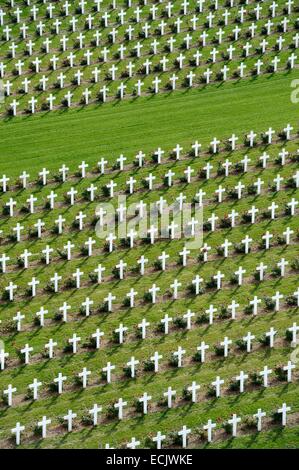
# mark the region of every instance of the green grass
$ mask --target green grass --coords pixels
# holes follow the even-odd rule
[[[44,166],[57,170],[62,161],[74,169],[82,160],[95,164],[103,156],[111,162],[122,153],[132,157],[141,149],[146,153],[160,146],[164,148],[172,148],[178,143],[183,146],[191,143],[197,139],[205,145],[214,137],[227,138],[234,132],[240,136],[252,129],[261,132],[271,126],[278,131],[289,122],[294,125],[297,121],[298,105],[292,104],[290,97],[292,80],[298,78],[298,69],[292,72],[279,74],[269,77],[241,81],[235,84],[212,85],[202,90],[197,89],[132,100],[128,102],[110,103],[86,108],[4,120],[0,121],[0,171],[17,177],[22,169],[27,169],[34,174]]]

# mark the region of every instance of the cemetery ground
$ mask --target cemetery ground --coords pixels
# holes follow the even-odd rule
[[[298,360],[291,340],[299,335],[298,165],[299,135],[298,108],[290,99],[292,81],[299,78],[298,68],[276,73],[141,96],[57,110],[3,117],[0,121],[0,261],[0,330],[6,356],[0,357],[0,448],[16,447],[17,422],[23,427],[18,448],[64,448],[135,447],[157,448],[157,436],[161,431],[163,448],[299,448],[299,429]],[[196,202],[203,197],[203,241],[205,248],[191,250],[185,255],[186,237],[143,239],[115,239],[109,249],[109,241],[97,237],[95,227],[100,203],[111,203],[118,212],[118,225],[122,201],[118,196],[126,196],[125,204],[140,213],[140,204]],[[231,421],[234,413],[241,419],[235,433]],[[186,444],[180,432],[184,425],[190,430]],[[137,166],[136,154],[144,152],[144,164]],[[40,381],[36,398],[28,387]],[[150,396],[146,412],[138,400]],[[256,412],[265,412],[258,431]],[[205,425],[215,423],[210,440]],[[100,173],[98,161],[105,160],[106,170]],[[195,400],[186,388],[196,386]],[[215,396],[216,382],[221,382],[219,397]],[[227,139],[237,135],[236,148]],[[102,368],[111,369],[111,382]],[[60,392],[57,386],[59,377],[64,377]],[[140,273],[142,259],[146,259],[144,273]],[[254,134],[252,147],[248,141],[251,130]],[[154,372],[154,357],[158,355],[158,367]],[[247,375],[241,388],[241,370]],[[97,423],[91,409],[98,408]],[[213,139],[217,141],[215,153],[211,150]],[[64,182],[62,177],[64,165],[68,167]],[[25,171],[27,185],[19,179]],[[122,416],[120,398],[125,402]],[[99,265],[104,268],[99,281]],[[225,355],[224,343],[230,344]],[[111,195],[111,182],[116,184]],[[53,357],[49,353],[52,341]]]

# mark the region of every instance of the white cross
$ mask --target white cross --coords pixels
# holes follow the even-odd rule
[[[96,349],[99,349],[101,344],[101,337],[104,336],[104,332],[100,331],[100,330],[98,327],[97,330],[91,335],[95,340],[95,345]]]
[[[85,309],[85,314],[87,318],[89,316],[91,312],[90,308],[94,303],[93,301],[88,298],[90,297],[86,297],[85,301],[81,304],[84,309]]]
[[[48,310],[44,309],[43,305],[38,312],[37,311],[36,316],[40,318],[40,326],[44,327],[44,318],[47,313],[48,315]]]
[[[232,344],[232,339],[231,341],[228,337],[224,337],[224,340],[219,344],[224,347],[224,357],[228,357],[229,350],[229,346]]]
[[[6,273],[6,264],[8,260],[9,262],[10,258],[8,255],[7,257],[5,253],[1,255],[0,260],[1,265],[2,273]]]
[[[285,269],[288,264],[289,264],[288,261],[285,260],[285,258],[281,258],[281,260],[277,263],[277,267],[280,268],[280,273],[281,277],[284,277],[285,275]]]
[[[97,282],[100,283],[102,282],[102,274],[105,270],[107,268],[103,267],[100,263],[94,270],[94,271],[97,275]]]
[[[253,308],[253,314],[255,317],[258,313],[258,305],[261,304],[261,300],[260,298],[259,300],[257,296],[254,296],[253,301],[252,299],[249,303]]]
[[[136,440],[136,438],[134,437],[132,437],[131,441],[127,443],[127,448],[132,449],[136,449],[136,447],[140,446],[140,441]]]
[[[41,427],[42,431],[42,437],[43,439],[46,438],[47,430],[47,425],[51,424],[51,419],[47,419],[47,417],[45,416],[43,416],[42,420],[37,423],[38,427]]]
[[[216,221],[220,218],[217,216],[213,213],[212,213],[210,218],[208,218],[208,221],[211,225],[211,231],[214,232],[216,227]]]
[[[236,318],[236,311],[239,306],[239,304],[234,300],[232,300],[231,304],[227,307],[230,311],[231,309],[231,317],[234,321]]]
[[[72,410],[68,410],[67,416],[66,414],[63,418],[63,419],[67,421],[68,431],[69,432],[71,432],[73,428],[73,418],[74,420],[77,416],[77,414],[72,412]]]
[[[191,429],[189,429],[184,425],[180,431],[179,430],[178,435],[182,437],[182,447],[185,448],[187,447],[187,435],[191,433]]]
[[[40,219],[38,219],[36,223],[35,222],[34,226],[37,230],[37,237],[40,238],[41,238],[42,234],[42,229],[45,225],[45,223]]]
[[[242,245],[243,243],[245,247],[245,254],[248,254],[250,247],[250,243],[253,241],[247,234],[246,237],[242,240],[241,241]]]
[[[217,307],[216,309],[212,304],[210,304],[208,309],[205,310],[205,313],[209,315],[209,323],[210,325],[213,324],[213,319],[214,313],[218,312],[217,311]]]
[[[58,273],[55,272],[52,278],[50,278],[50,281],[53,282],[54,286],[54,292],[57,293],[59,288],[59,284],[58,284],[59,282],[62,278],[62,276],[59,276]]]
[[[66,322],[67,322],[67,313],[69,309],[70,311],[71,307],[72,306],[68,305],[65,301],[64,303],[59,309],[59,311],[61,311],[63,315],[63,321]]]
[[[243,282],[243,274],[247,273],[246,272],[245,268],[244,270],[240,265],[238,269],[234,274],[238,277],[238,285],[241,286]]]
[[[121,398],[119,398],[118,402],[114,404],[114,408],[117,409],[118,409],[118,419],[121,420],[123,419],[123,409],[127,404],[128,403]]]
[[[118,268],[119,274],[119,278],[120,280],[124,279],[124,273],[126,266],[127,268],[127,263],[123,262],[123,260],[120,260],[118,264],[116,266],[117,270]]]
[[[137,261],[138,264],[140,264],[140,274],[143,275],[144,275],[145,270],[144,269],[145,265],[148,261],[148,259],[143,256],[145,255],[142,255]]]
[[[26,189],[27,187],[27,181],[30,176],[25,170],[19,177],[22,183],[23,189]]]
[[[291,411],[291,407],[286,405],[286,403],[283,403],[281,407],[281,408],[278,409],[277,412],[282,415],[282,426],[286,426],[287,422],[287,412]]]
[[[37,200],[38,199],[31,194],[29,198],[28,198],[26,202],[29,204],[30,213],[33,214],[34,212],[34,204]]]
[[[204,363],[205,361],[205,351],[209,349],[209,345],[207,345],[203,340],[200,345],[201,346],[197,346],[197,351],[199,351],[201,356],[201,362]]]
[[[135,288],[131,288],[129,292],[126,295],[127,298],[128,296],[130,303],[130,308],[133,308],[135,304],[135,296],[139,293],[133,289]]]
[[[253,339],[254,341],[255,337],[255,336],[250,333],[252,332],[248,332],[246,336],[243,337],[243,341],[247,342],[246,343],[247,352],[248,354],[251,350],[251,344]]]
[[[24,318],[25,320],[25,315],[23,315],[19,312],[17,312],[16,316],[13,317],[13,320],[17,322],[16,325],[18,333],[20,330],[21,332],[21,322]]]
[[[216,275],[213,276],[213,279],[216,280],[217,284],[217,290],[220,290],[222,286],[222,279],[225,277],[224,274],[219,271],[218,271]]]
[[[4,395],[7,395],[7,402],[8,406],[12,406],[12,400],[13,392],[14,394],[17,390],[17,388],[12,386],[10,383],[7,388],[3,392]]]
[[[164,318],[161,319],[161,323],[164,324],[164,333],[167,334],[168,334],[169,330],[169,323],[173,320],[172,317],[169,317],[168,314],[165,314]]]
[[[297,343],[297,333],[299,330],[299,326],[294,322],[291,328],[290,326],[288,329],[292,334],[292,340],[291,345],[294,347],[296,347]]]
[[[287,125],[283,130],[285,134],[286,139],[289,140],[290,140],[291,130],[292,132],[293,128],[290,124],[287,124]]]
[[[290,208],[291,216],[294,216],[295,212],[295,209],[298,204],[298,201],[293,198],[292,199],[289,203],[287,203],[288,208],[289,206]]]
[[[257,419],[257,430],[259,433],[262,429],[262,418],[266,416],[266,412],[263,412],[260,408],[256,411],[258,412],[252,416]]]
[[[181,252],[179,252],[179,254],[182,258],[182,265],[185,267],[187,264],[187,257],[190,253],[190,250],[187,249],[185,245]]]
[[[33,347],[29,347],[29,345],[27,344],[23,347],[25,348],[22,348],[20,352],[23,354],[24,354],[24,358],[26,366],[28,363],[29,365],[30,358],[30,354],[33,350]]]
[[[12,301],[14,300],[14,291],[19,287],[16,285],[12,283],[14,282],[10,282],[8,286],[6,288],[5,286],[5,291],[9,292],[9,300]]]
[[[156,435],[152,438],[153,442],[156,442],[157,443],[157,447],[155,448],[160,449],[162,448],[162,442],[166,437],[167,436],[163,435],[162,434],[159,430]]]
[[[86,247],[87,245],[88,251],[88,255],[89,257],[92,256],[92,249],[93,245],[97,242],[90,237],[89,238],[84,244]]]
[[[280,305],[280,300],[284,298],[283,294],[280,294],[279,291],[276,291],[275,295],[270,298],[275,302],[275,311],[279,311]]]
[[[135,378],[136,372],[136,367],[139,363],[139,360],[136,360],[134,356],[132,356],[130,360],[130,361],[127,362],[127,366],[130,367],[131,371],[131,378]]]
[[[169,388],[168,386],[167,392],[164,392],[163,395],[165,397],[167,397],[167,404],[168,408],[171,408],[172,406],[172,402],[173,398],[176,394],[176,391],[172,389],[171,385]]]
[[[141,323],[138,324],[138,328],[140,328],[141,329],[142,339],[145,339],[146,335],[146,328],[151,325],[149,324],[151,323],[147,322],[145,318],[143,318]]]
[[[223,197],[222,196],[226,190],[225,188],[222,188],[221,184],[220,186],[219,184],[218,189],[215,190],[216,195],[217,193],[218,199],[218,203],[221,203],[223,201]]]
[[[244,384],[246,380],[249,376],[242,371],[241,370],[238,376],[236,376],[236,380],[240,382],[240,393],[243,393],[244,391]]]
[[[186,352],[186,350],[185,350],[179,346],[177,350],[173,354],[174,357],[177,357],[178,363],[178,367],[182,367],[182,360],[183,356]]]
[[[214,382],[212,382],[212,386],[215,387],[216,394],[216,398],[220,397],[221,391],[221,385],[223,385],[225,381],[218,376],[217,376]]]
[[[57,389],[59,394],[61,394],[63,390],[63,383],[66,379],[67,377],[62,375],[61,371],[60,373],[59,371],[58,377],[54,378],[54,383],[57,383]]]
[[[4,349],[0,349],[0,370],[4,370],[5,368],[5,360],[9,357],[9,353],[5,352]]]
[[[269,369],[268,366],[264,366],[264,368],[263,370],[259,372],[259,375],[263,377],[263,385],[265,388],[268,387],[268,376],[272,373],[272,369]]]
[[[69,168],[64,165],[66,164],[63,164],[61,168],[59,170],[60,174],[61,172],[62,178],[62,182],[65,182],[66,181],[67,173],[69,170]]]
[[[102,409],[102,407],[97,405],[98,404],[94,404],[92,409],[89,410],[89,414],[91,414],[93,418],[93,424],[95,427],[98,423],[98,414],[101,413]]]
[[[259,211],[260,210],[253,205],[247,212],[251,217],[251,223],[254,224],[256,220],[256,215]]]
[[[21,433],[25,430],[25,426],[21,426],[19,422],[17,422],[15,428],[11,429],[11,433],[16,435],[16,445],[20,445],[20,443]]]
[[[106,366],[103,369],[102,367],[102,371],[106,374],[106,377],[107,383],[111,383],[111,373],[115,368],[115,366],[110,364],[112,363],[110,362],[108,362]]]
[[[209,419],[206,425],[203,426],[203,429],[208,431],[208,442],[211,442],[212,440],[212,432],[216,425],[217,424],[213,423],[211,419]]]
[[[85,366],[80,373],[79,372],[78,377],[82,379],[82,386],[84,390],[87,386],[87,384],[88,376],[91,375],[91,371],[87,370],[87,369]]]
[[[154,355],[150,357],[150,360],[154,362],[154,372],[157,373],[159,369],[159,360],[163,358],[162,354],[161,356],[156,350],[154,354]]]
[[[235,188],[237,192],[237,195],[238,199],[241,199],[242,195],[242,191],[245,187],[246,186],[239,181],[237,185],[236,184]]]
[[[122,344],[124,340],[124,333],[129,329],[126,327],[124,327],[122,323],[120,323],[118,328],[114,330],[119,336],[119,344]]]
[[[265,270],[266,270],[268,266],[264,265],[262,261],[256,268],[256,272],[257,271],[259,272],[260,280],[261,281],[263,281],[264,277]]]
[[[115,296],[110,292],[109,292],[107,297],[105,299],[104,297],[104,302],[107,302],[108,310],[108,312],[111,312],[112,310],[112,303],[115,299],[116,301],[116,296]]]
[[[236,414],[233,414],[232,418],[228,420],[228,422],[231,426],[232,424],[232,436],[235,437],[237,436],[237,425],[240,421],[241,423],[241,419],[239,416],[238,418]]]
[[[28,388],[31,390],[33,390],[33,400],[37,400],[38,398],[38,389],[42,384],[43,383],[39,382],[38,381],[35,377],[33,380],[33,383],[29,384]]]
[[[63,223],[67,220],[61,216],[63,215],[59,215],[58,217],[59,218],[55,220],[56,225],[57,223],[58,230],[58,234],[62,234],[63,228]]]
[[[50,359],[52,359],[54,355],[54,347],[58,346],[57,345],[57,342],[54,342],[52,338],[50,338],[48,343],[46,345],[45,343],[45,348],[49,350],[49,353],[48,354]]]
[[[191,391],[191,400],[194,404],[197,400],[197,390],[201,389],[200,388],[200,384],[199,386],[194,380],[191,385],[192,386],[187,387],[187,389],[190,393]]]
[[[160,291],[160,288],[156,286],[156,284],[154,283],[151,288],[148,289],[148,291],[151,295],[152,299],[152,303],[155,304],[156,302],[156,296],[159,291]]]
[[[295,365],[294,363],[293,365],[291,361],[288,361],[287,365],[283,367],[283,369],[286,373],[287,371],[287,382],[291,382],[292,380],[292,370],[295,369]]]
[[[146,391],[143,395],[138,401],[143,404],[143,414],[147,414],[148,412],[148,403],[152,398],[152,396],[147,394]]]
[[[81,337],[78,337],[75,332],[72,337],[73,338],[69,338],[68,341],[69,344],[72,344],[73,353],[74,355],[77,351],[77,343],[81,341]]]

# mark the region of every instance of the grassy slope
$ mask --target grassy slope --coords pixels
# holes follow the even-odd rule
[[[172,148],[177,143],[191,143],[194,138],[206,143],[215,135],[219,138],[229,136],[232,131],[239,135],[251,129],[262,131],[271,126],[278,130],[288,122],[295,124],[298,116],[298,106],[292,104],[290,99],[292,79],[299,77],[298,69],[290,73],[250,80],[245,80],[235,84],[212,85],[201,91],[197,89],[156,96],[118,103],[93,106],[83,109],[78,108],[68,112],[59,112],[7,120],[0,123],[0,173],[4,171],[12,175],[18,175],[20,170],[25,168],[35,172],[45,165],[50,169],[56,169],[61,162],[77,163],[83,159],[94,163],[99,156],[116,157],[122,152],[135,154],[139,149],[146,151],[152,150],[157,146]]]
[[[43,117],[27,117],[0,123],[0,174],[3,170],[9,175],[16,175],[25,168],[34,176],[43,165],[56,169],[61,162],[68,162],[72,170],[82,159],[95,163],[97,157],[104,155],[112,160],[123,151],[130,157],[141,148],[147,152],[158,146],[168,149],[173,147],[176,143],[189,144],[196,138],[206,144],[215,134],[218,138],[227,136],[233,131],[240,136],[252,128],[259,132],[271,126],[278,130],[287,123],[297,124],[298,107],[290,103],[290,81],[298,75],[296,71],[290,75],[263,78],[252,83],[244,82],[237,85],[226,84],[220,91],[213,87],[201,92],[194,90],[184,94],[179,92],[166,99],[165,95],[117,105],[118,113],[111,104],[95,109],[74,110],[68,113],[53,113]],[[182,420],[193,428],[204,422],[207,417],[229,416],[232,406],[244,414],[256,411],[258,405],[270,411],[284,400],[294,405],[293,411],[298,411],[298,398],[297,385],[275,387],[262,394],[247,393],[237,399],[233,397],[214,403],[199,404],[191,414],[188,405],[179,410],[155,413],[146,419],[136,418],[116,425],[112,422],[95,430],[85,429],[79,432],[50,438],[46,441],[33,444],[38,446],[71,447],[97,446],[99,442],[115,444],[134,434],[138,437],[144,433],[145,428],[166,430],[177,429]],[[71,403],[72,409],[81,410],[100,399],[109,402],[119,395],[119,390],[128,385],[126,381],[107,389],[107,394],[95,390],[67,393],[57,401],[52,397],[33,405],[27,405],[8,410],[1,410],[1,418],[6,428],[18,418],[25,419],[26,412],[28,423],[32,423],[44,413],[63,414]],[[233,356],[230,363],[207,365],[199,371],[195,366],[179,371],[169,371],[161,376],[158,384],[145,377],[128,386],[128,396],[137,396],[149,380],[146,391],[159,393],[166,387],[169,380],[180,390],[185,383],[189,382],[191,376],[205,384],[218,373],[230,377],[241,369]],[[212,330],[211,336],[202,328],[199,336],[196,330],[184,340],[180,333],[174,335],[160,348],[166,355],[179,343],[183,346],[188,345],[189,354],[202,335],[213,343],[228,332],[226,321]],[[84,363],[93,364],[92,370],[99,370],[98,358],[80,355],[68,361],[53,361],[51,367],[54,373],[63,366],[69,375],[73,373]],[[274,432],[262,436],[254,442],[258,447],[287,446],[284,435],[288,434],[295,446],[298,441],[297,428],[285,431],[275,439]],[[289,326],[293,317],[288,312],[270,320],[282,335],[285,325]],[[245,362],[251,371],[265,361],[266,357],[259,353],[248,356]],[[26,379],[22,380],[23,368],[17,368],[13,381],[22,393],[29,380],[26,370]],[[119,348],[114,357],[121,363],[137,345],[131,343]],[[274,285],[284,293],[294,291],[293,279],[285,279]],[[256,320],[254,333],[263,333],[268,325],[268,319],[264,317]],[[244,438],[218,445],[249,447],[251,438]],[[234,325],[235,337],[249,328],[250,319]],[[267,357],[268,366],[276,365],[284,351],[280,350],[276,355],[275,350]],[[46,370],[40,365],[29,368],[33,376],[44,374]],[[37,347],[44,344],[43,331],[34,333]],[[228,303],[230,291],[217,296],[219,302]],[[274,286],[267,282],[261,289],[264,294],[274,290]],[[184,311],[186,304],[179,301],[178,309],[180,313]],[[67,326],[59,339],[68,337]],[[3,377],[4,383],[12,377],[5,373]],[[134,318],[141,318],[141,312],[137,309]],[[200,307],[205,298],[193,304]],[[155,318],[160,318],[162,311],[155,312]],[[240,289],[240,298],[244,297],[245,289]],[[113,325],[120,318],[112,316]],[[251,270],[256,263],[250,258]],[[167,303],[163,308],[163,312],[171,306]],[[164,287],[168,283],[163,275]],[[278,220],[281,233],[282,221]]]

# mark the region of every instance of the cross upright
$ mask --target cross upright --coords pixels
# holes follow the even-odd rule
[[[154,362],[154,371],[156,374],[159,370],[159,360],[163,358],[163,356],[158,353],[159,352],[155,351],[154,355],[150,357],[150,360]]]

